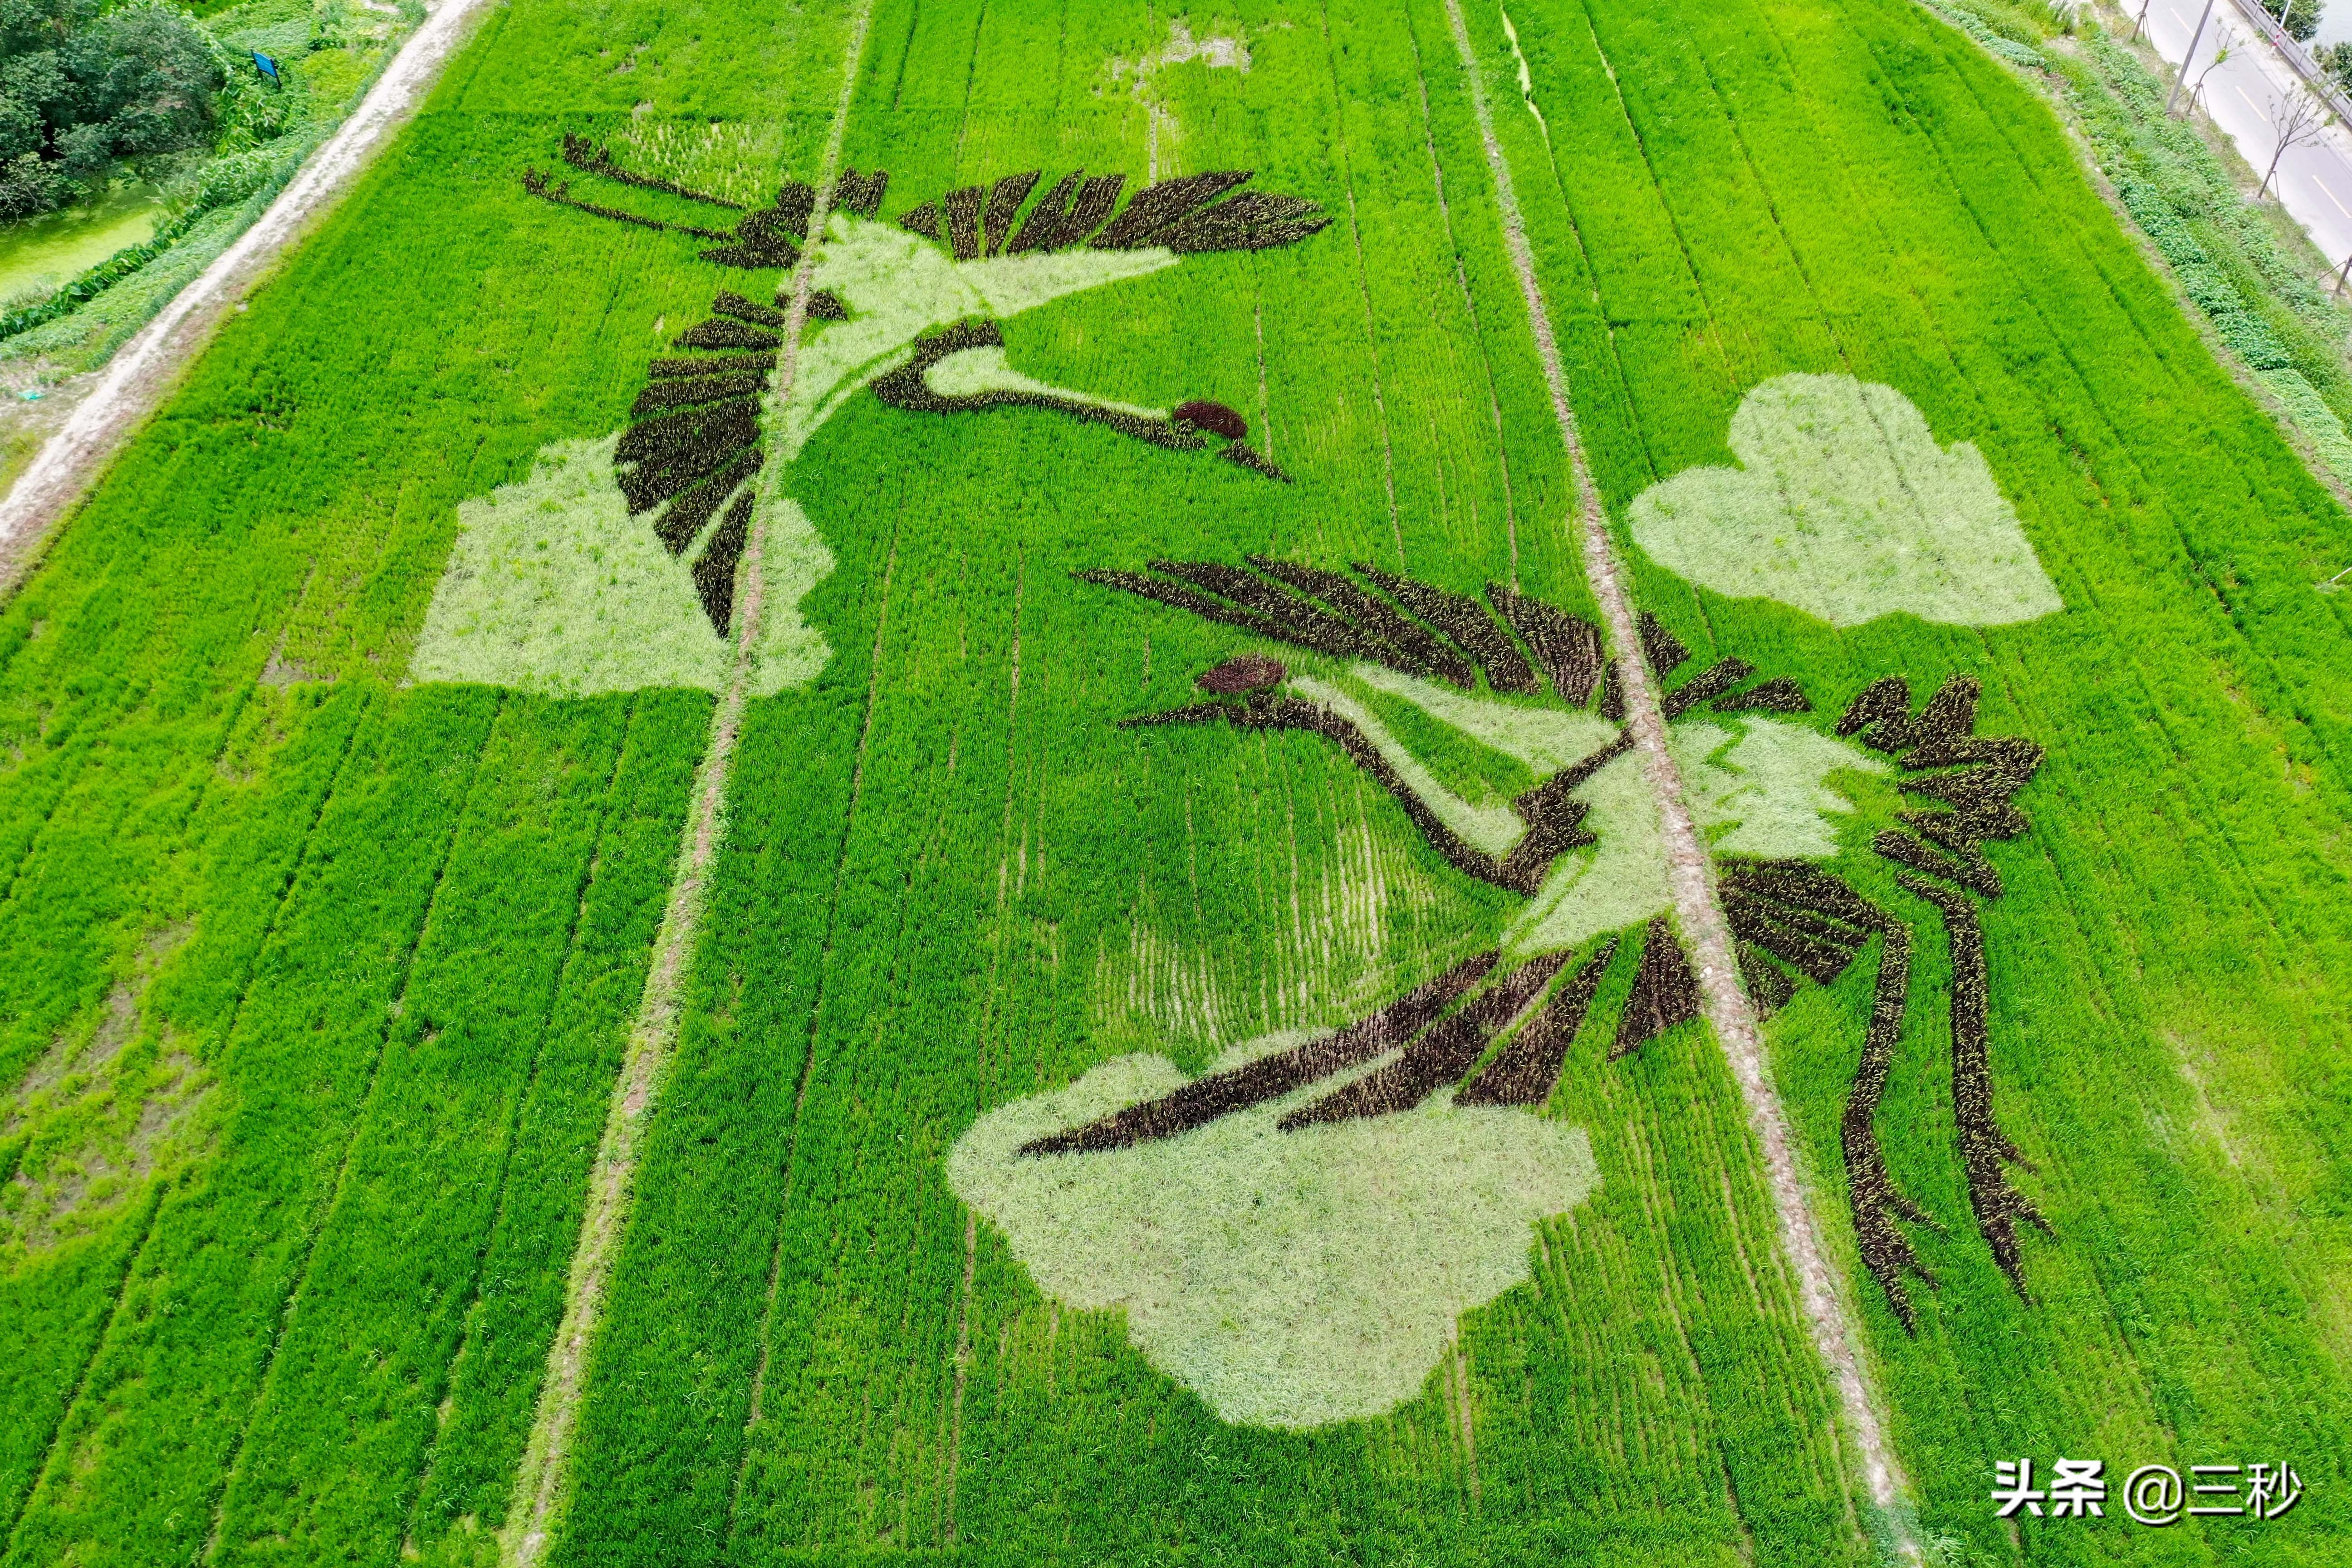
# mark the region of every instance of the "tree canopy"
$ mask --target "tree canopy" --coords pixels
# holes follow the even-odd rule
[[[224,74],[215,45],[185,13],[159,3],[109,7],[102,0],[0,0],[0,217],[17,217],[51,209],[88,189],[117,160],[206,145],[212,136]]]

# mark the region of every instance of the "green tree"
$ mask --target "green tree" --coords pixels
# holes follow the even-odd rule
[[[2324,0],[2263,0],[2264,8],[2292,37],[2300,42],[2308,42],[2317,32],[2324,9]]]
[[[205,145],[213,138],[224,75],[217,49],[187,14],[165,4],[148,3],[104,10],[100,0],[0,0],[0,218],[46,211],[100,183],[113,162]]]

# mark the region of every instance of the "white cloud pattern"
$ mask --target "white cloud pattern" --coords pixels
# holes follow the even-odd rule
[[[1695,583],[1733,598],[1773,598],[1843,628],[1901,611],[1942,624],[1988,626],[2026,622],[2061,610],[2063,605],[1978,448],[1966,441],[1939,448],[1921,412],[1897,390],[1843,375],[1789,374],[1750,390],[1731,419],[1728,444],[1741,466],[1690,468],[1652,487],[1634,500],[1628,519],[1635,541],[1654,560]]]
[[[1600,1183],[1586,1132],[1521,1109],[1454,1107],[1444,1093],[1406,1112],[1277,1131],[1280,1116],[1345,1081],[1335,1076],[1175,1137],[1110,1151],[1023,1157],[1026,1142],[1172,1091],[1187,1079],[1166,1058],[1139,1053],[1103,1063],[1068,1088],[1020,1100],[983,1115],[950,1151],[947,1173],[956,1194],[1002,1232],[1039,1288],[1072,1310],[1124,1309],[1130,1342],[1229,1423],[1298,1429],[1380,1415],[1419,1394],[1454,1337],[1457,1318],[1531,1278],[1532,1223],[1579,1205]],[[1307,1037],[1287,1033],[1234,1047],[1212,1067],[1223,1071]]]

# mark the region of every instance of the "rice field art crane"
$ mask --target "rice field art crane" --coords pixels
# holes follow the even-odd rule
[[[1455,964],[1352,1026],[1028,1142],[1029,1158],[1122,1149],[1171,1137],[1328,1079],[1329,1092],[1291,1103],[1283,1130],[1404,1113],[1444,1093],[1457,1105],[1540,1107],[1550,1096],[1620,943],[1641,944],[1634,977],[1608,1053],[1612,1061],[1699,1012],[1698,986],[1674,929],[1655,810],[1625,730],[1617,673],[1595,626],[1535,596],[1489,584],[1485,601],[1362,563],[1343,572],[1254,554],[1245,563],[1155,560],[1148,571],[1091,570],[1082,578],[1223,626],[1255,644],[1198,677],[1199,700],[1120,721],[1129,731],[1180,726],[1307,731],[1332,744],[1371,778],[1454,871],[1523,898],[1492,949]],[[1833,983],[1878,939],[1873,1007],[1842,1120],[1843,1153],[1860,1256],[1906,1331],[1917,1326],[1905,1276],[1937,1284],[1897,1222],[1937,1226],[1889,1177],[1874,1123],[1903,1023],[1916,922],[1934,915],[1950,950],[1951,1074],[1958,1145],[1975,1226],[2013,1288],[2028,1300],[2018,1223],[2050,1228],[2008,1173],[2025,1160],[1993,1118],[1985,946],[1976,905],[2003,893],[1986,845],[2017,837],[2028,824],[2014,802],[2044,757],[2030,739],[1976,734],[1977,680],[1953,675],[1915,710],[1908,682],[1890,676],[1867,685],[1824,734],[1798,683],[1729,657],[1696,671],[1663,695],[1670,742],[1712,854],[1746,988],[1768,1015],[1801,985]],[[1857,809],[1832,783],[1841,773],[1889,774],[1906,805],[1868,843],[1916,908],[1874,903],[1843,870],[1834,817]],[[1533,786],[1479,801],[1451,789],[1381,713],[1406,710],[1507,761]],[[1687,648],[1644,613],[1643,655],[1663,682],[1693,663]]]
[[[905,414],[959,415],[1012,407],[1099,425],[1169,452],[1208,454],[1276,481],[1289,478],[1249,441],[1246,420],[1228,406],[1201,399],[1161,409],[1029,377],[1009,362],[1001,322],[1075,295],[1150,276],[1202,255],[1294,246],[1329,222],[1312,200],[1248,189],[1249,171],[1209,171],[1130,188],[1122,174],[1070,172],[1043,188],[1034,170],[949,190],[885,217],[889,174],[845,169],[823,193],[793,180],[757,209],[623,165],[604,146],[567,134],[561,147],[568,174],[525,171],[527,195],[599,223],[686,237],[717,275],[709,317],[678,333],[648,363],[623,429],[606,442],[546,447],[531,478],[460,507],[461,533],[417,641],[416,679],[477,680],[572,695],[672,684],[717,687],[736,636],[743,557],[764,518],[764,559],[798,591],[769,595],[754,695],[813,676],[827,651],[792,606],[832,565],[831,552],[796,500],[790,474],[820,428],[864,392]],[[640,189],[725,216],[690,224],[621,205]],[[796,305],[793,272],[808,262],[806,305]]]

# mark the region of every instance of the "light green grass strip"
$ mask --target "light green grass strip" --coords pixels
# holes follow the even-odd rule
[[[957,1195],[997,1226],[1041,1289],[1072,1310],[1124,1310],[1130,1342],[1228,1422],[1297,1429],[1378,1415],[1419,1394],[1454,1335],[1458,1316],[1530,1279],[1531,1224],[1580,1204],[1601,1181],[1586,1133],[1522,1110],[1454,1108],[1443,1093],[1405,1113],[1276,1131],[1283,1113],[1337,1087],[1336,1078],[1170,1139],[1117,1151],[1024,1158],[1015,1152],[1028,1141],[1171,1092],[1187,1080],[1164,1057],[1137,1054],[1105,1062],[1066,1089],[1018,1100],[984,1115],[950,1151],[947,1175]],[[1265,1037],[1226,1052],[1210,1070],[1223,1070],[1307,1037],[1293,1034]]]
[[[1556,705],[1527,706],[1483,699],[1368,662],[1350,665],[1349,675],[1374,689],[1409,702],[1433,719],[1546,776],[1559,773],[1609,744],[1620,732],[1617,725],[1592,713]],[[1306,681],[1294,683],[1306,691]]]
[[[1559,856],[1536,894],[1506,931],[1505,948],[1514,954],[1532,954],[1580,944],[1599,933],[1639,924],[1672,908],[1673,897],[1655,793],[1632,752],[1613,760],[1577,790],[1577,796],[1591,804],[1583,825],[1599,842]]]
[[[1716,854],[1767,858],[1830,858],[1839,852],[1832,814],[1849,815],[1855,807],[1828,781],[1839,772],[1882,775],[1891,772],[1889,763],[1844,741],[1786,721],[1751,715],[1731,720],[1728,732],[1713,722],[1681,721],[1670,730],[1670,741],[1701,829],[1729,828],[1708,836]]]
[[[1503,856],[1526,834],[1526,824],[1505,802],[1473,804],[1445,788],[1421,761],[1403,746],[1370,710],[1339,689],[1316,678],[1301,676],[1289,683],[1299,694],[1330,710],[1360,731],[1411,792],[1427,805],[1441,822],[1464,842],[1489,855]],[[1446,722],[1444,714],[1433,714]]]
[[[964,350],[943,358],[924,374],[925,384],[934,392],[948,397],[966,397],[998,391],[1057,398],[1146,419],[1166,419],[1169,410],[1150,408],[1057,387],[1020,374],[1006,363],[1005,351],[995,346]]]
[[[1774,598],[1843,628],[1903,611],[1931,622],[1983,626],[2032,620],[2063,607],[1980,453],[1969,442],[1940,448],[1919,410],[1899,391],[1844,375],[1789,374],[1751,389],[1731,419],[1728,444],[1741,467],[1691,468],[1652,487],[1634,500],[1628,518],[1634,539],[1654,560],[1689,580],[1731,597]]]

